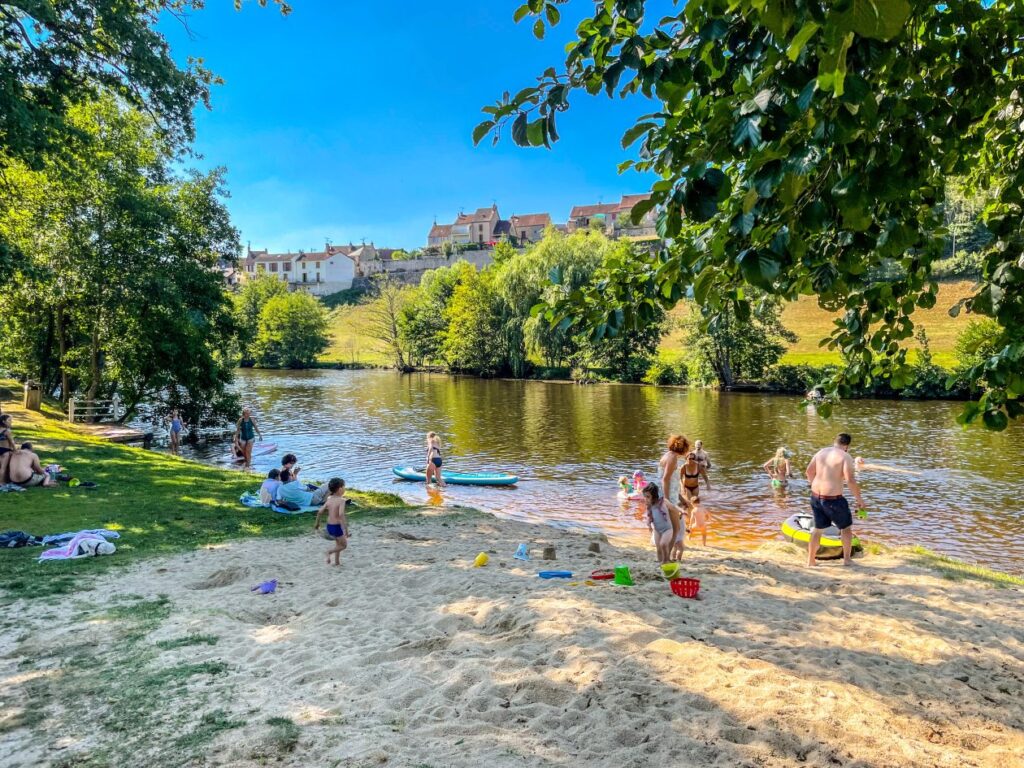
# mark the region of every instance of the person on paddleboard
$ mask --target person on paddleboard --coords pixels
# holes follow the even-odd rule
[[[816,566],[816,555],[823,531],[831,525],[839,529],[842,545],[844,565],[849,566],[851,562],[853,531],[853,518],[848,501],[843,494],[845,484],[853,494],[859,510],[865,507],[856,478],[854,460],[848,453],[852,438],[848,433],[840,433],[832,445],[817,452],[807,467],[806,476],[811,486],[811,506],[814,520],[808,550],[808,566]]]

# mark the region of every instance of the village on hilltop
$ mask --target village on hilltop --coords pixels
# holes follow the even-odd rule
[[[225,280],[233,286],[259,275],[271,275],[288,283],[290,289],[321,296],[348,289],[379,273],[387,273],[403,281],[416,281],[425,271],[443,266],[455,255],[480,267],[491,263],[493,248],[503,241],[521,249],[539,241],[549,227],[568,233],[591,228],[603,232],[608,238],[655,244],[658,240],[655,225],[655,210],[647,211],[637,224],[630,219],[633,208],[641,201],[650,198],[649,194],[622,195],[619,202],[573,206],[565,223],[555,223],[549,213],[512,214],[507,220],[501,217],[496,203],[468,214],[460,212],[451,224],[440,224],[435,221],[428,232],[426,247],[412,251],[377,247],[372,243],[337,245],[327,242],[322,250],[279,253],[247,248],[243,259],[224,267]]]

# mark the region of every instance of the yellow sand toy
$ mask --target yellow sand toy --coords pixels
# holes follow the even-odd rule
[[[489,562],[489,558],[488,554],[484,552],[480,552],[476,557],[474,561],[474,567],[483,567]]]

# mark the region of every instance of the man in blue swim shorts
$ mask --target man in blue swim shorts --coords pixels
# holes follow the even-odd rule
[[[848,433],[841,433],[836,438],[832,446],[820,450],[811,461],[806,470],[806,476],[811,485],[811,505],[814,521],[808,549],[808,566],[816,566],[816,556],[823,531],[833,524],[839,529],[842,544],[844,565],[851,565],[853,531],[852,526],[853,520],[849,504],[843,494],[844,483],[853,494],[860,510],[865,507],[856,479],[854,462],[848,452],[852,439]]]
[[[319,530],[321,516],[326,510],[327,514],[327,533],[335,542],[335,547],[327,552],[327,565],[331,564],[332,555],[336,566],[340,565],[340,553],[347,548],[347,542],[350,534],[348,521],[345,512],[347,501],[344,495],[345,491],[345,484],[342,478],[332,478],[328,483],[329,494],[323,505],[318,509],[315,522],[314,530]]]

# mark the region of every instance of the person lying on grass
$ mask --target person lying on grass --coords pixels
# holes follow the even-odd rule
[[[53,487],[57,484],[42,468],[38,455],[32,451],[33,447],[31,443],[25,442],[17,449],[11,453],[8,465],[8,471],[10,482],[26,487]]]

